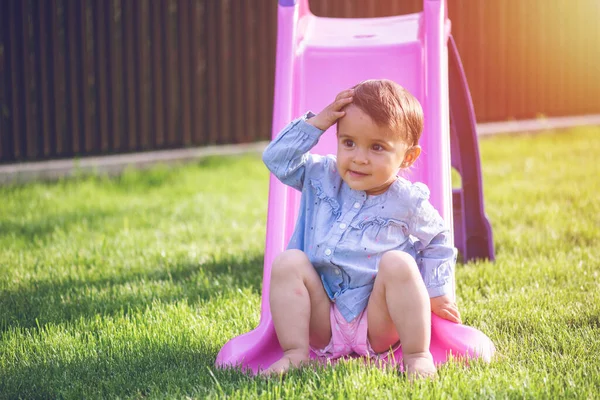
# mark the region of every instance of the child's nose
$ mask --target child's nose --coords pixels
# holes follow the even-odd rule
[[[355,153],[355,155],[353,161],[358,164],[364,164],[368,163],[368,158],[367,153],[366,151],[359,148]]]

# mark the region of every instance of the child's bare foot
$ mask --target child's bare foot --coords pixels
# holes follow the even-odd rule
[[[284,352],[284,355],[277,361],[271,365],[267,370],[261,371],[261,375],[268,376],[278,374],[276,375],[284,374],[292,367],[298,367],[305,362],[308,361],[308,355],[303,352],[299,352],[294,350],[290,351]]]
[[[407,376],[408,380],[412,382],[416,379],[425,378],[432,378],[436,375],[436,370],[431,353],[429,352],[425,352],[421,353],[417,353],[403,356],[404,369]]]

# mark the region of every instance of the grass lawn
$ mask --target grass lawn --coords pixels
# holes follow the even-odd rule
[[[481,141],[486,210],[493,226],[497,261],[462,264],[457,267],[457,295],[464,322],[485,332],[495,343],[499,352],[491,364],[474,363],[468,368],[456,362],[442,366],[437,380],[410,384],[395,371],[366,366],[358,361],[344,362],[335,367],[295,371],[282,380],[254,378],[229,370],[214,369],[216,354],[226,341],[258,325],[264,244],[268,174],[258,156],[207,159],[199,163],[170,169],[161,166],[147,172],[129,171],[118,178],[84,177],[56,182],[0,187],[0,397],[84,398],[113,397],[188,398],[382,398],[599,398],[600,389],[600,128],[578,128],[567,132],[487,138]]]

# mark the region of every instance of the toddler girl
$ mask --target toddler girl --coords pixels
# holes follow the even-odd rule
[[[334,358],[354,353],[371,356],[386,352],[401,344],[405,370],[409,377],[434,375],[435,367],[429,350],[432,311],[440,317],[460,323],[460,315],[452,296],[453,272],[456,256],[449,231],[439,214],[428,201],[429,192],[426,186],[397,176],[398,170],[409,168],[420,155],[421,149],[418,143],[423,127],[423,112],[418,100],[398,84],[388,80],[368,80],[338,94],[336,100],[316,115],[311,113],[291,122],[265,150],[263,160],[271,172],[284,183],[302,192],[299,216],[287,250],[277,256],[272,265],[270,291],[270,307],[277,336],[284,353],[282,357],[263,373],[281,373],[308,360],[310,349],[320,356]],[[308,152],[315,146],[323,132],[337,122],[337,155],[320,156]]]

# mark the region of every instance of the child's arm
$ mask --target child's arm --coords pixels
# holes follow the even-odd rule
[[[449,239],[450,232],[447,230],[436,235],[428,245],[420,253],[421,255],[419,268],[425,270],[423,274],[430,297],[431,311],[440,317],[454,322],[461,323],[461,316],[452,294],[453,286],[454,269],[456,258],[456,251],[454,247],[450,245],[451,241]]]
[[[263,160],[268,169],[282,182],[299,190],[302,189],[306,170],[317,158],[308,153],[316,145],[321,135],[340,118],[346,114],[342,109],[352,101],[353,89],[343,91],[337,95],[335,101],[327,106],[318,115],[308,115],[293,121],[284,128],[265,150],[263,154]]]
[[[264,151],[262,157],[263,161],[267,167],[281,182],[298,190],[302,190],[306,169],[310,167],[318,158],[308,153],[317,143],[323,131],[307,123],[305,119],[311,117],[310,113],[293,121],[284,128],[279,134],[267,147]]]
[[[415,183],[414,187],[417,192],[417,204],[410,228],[411,234],[420,240],[414,244],[418,253],[419,267],[431,300],[432,312],[445,319],[455,322],[461,322],[459,311],[453,299],[453,293],[454,269],[456,261],[456,250],[452,244],[451,232],[446,226],[442,218],[428,200],[430,191],[423,185]]]

